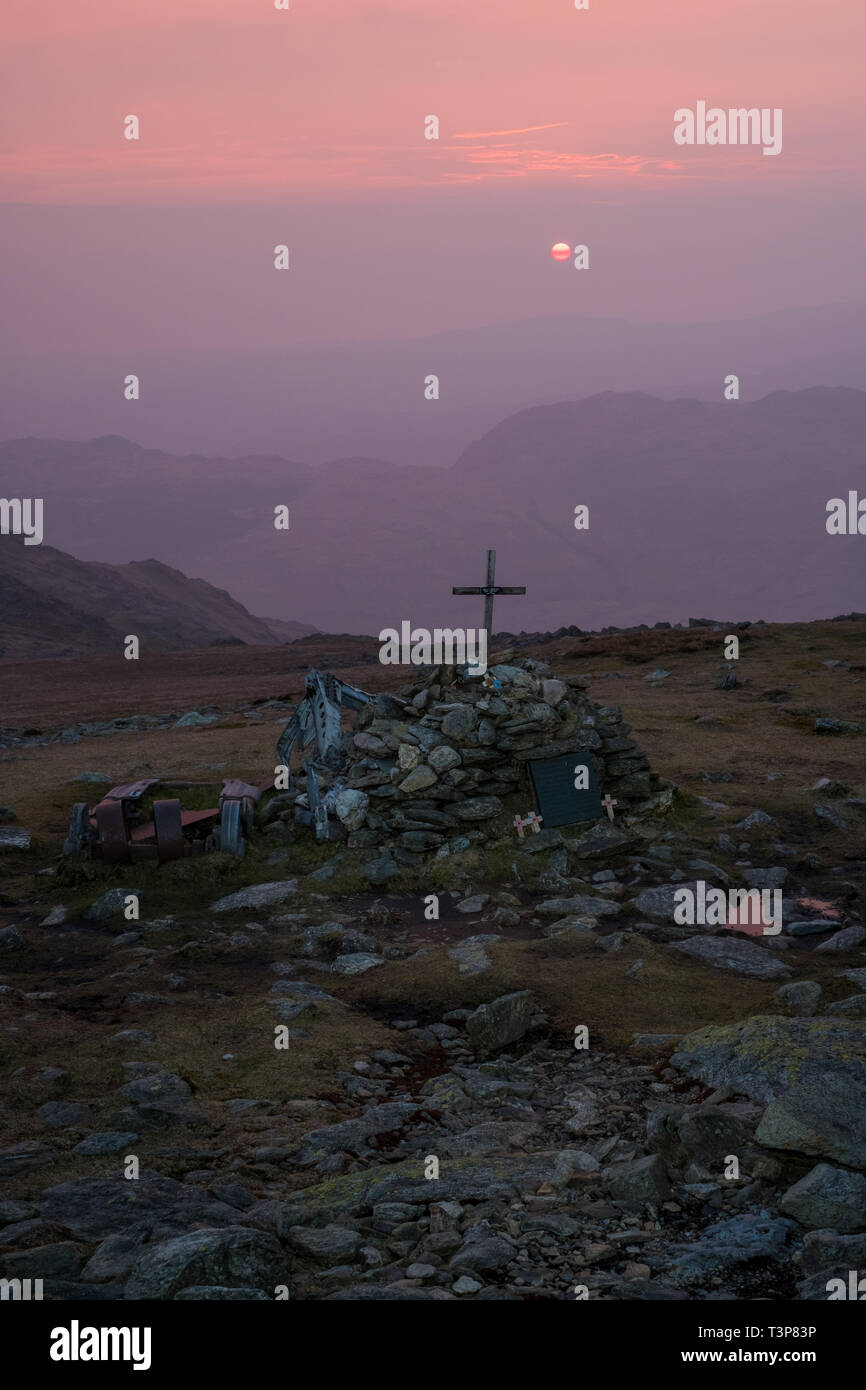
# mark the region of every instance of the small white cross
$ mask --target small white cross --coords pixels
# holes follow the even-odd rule
[[[613,807],[619,803],[608,794],[602,800],[602,804],[605,809],[610,820],[613,821],[614,817]]]
[[[528,826],[532,829],[533,833],[539,833],[542,819],[536,812],[531,811],[524,820],[518,815],[514,815],[514,822],[519,838],[523,838],[525,827]]]

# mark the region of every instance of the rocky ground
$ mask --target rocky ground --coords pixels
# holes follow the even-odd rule
[[[862,773],[857,773],[855,729],[815,730],[817,718],[853,725],[851,699],[813,703],[796,728],[761,691],[776,688],[763,677],[747,696],[749,717],[766,719],[765,740],[731,738],[684,776],[673,757],[654,764],[682,788],[665,813],[482,846],[448,856],[426,881],[397,878],[380,891],[328,881],[327,863],[281,820],[262,827],[242,868],[220,856],[154,870],[67,872],[45,830],[3,856],[0,986],[3,1092],[0,1150],[0,1278],[42,1278],[49,1299],[827,1299],[829,1280],[866,1268],[866,931],[863,927]],[[700,879],[719,886],[780,888],[784,929],[774,936],[673,923],[673,892]],[[644,749],[671,712],[632,713],[624,684],[622,702]],[[689,718],[727,719],[742,691],[705,698]],[[99,751],[75,773],[102,763],[113,740],[100,733]],[[124,918],[126,896],[141,892],[141,918]],[[796,771],[778,751],[796,736]],[[220,730],[186,728],[187,739],[213,738]]]

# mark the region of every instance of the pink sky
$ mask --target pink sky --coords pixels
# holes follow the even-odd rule
[[[0,77],[0,199],[7,202],[90,204],[226,204],[440,186],[524,184],[576,187],[591,200],[620,199],[636,186],[693,188],[723,181],[753,189],[799,183],[816,189],[862,177],[866,107],[862,71],[866,20],[862,0],[594,0],[589,11],[575,11],[570,0],[291,0],[290,12],[276,11],[271,0],[79,0],[71,5],[5,0]],[[702,99],[724,106],[783,107],[785,144],[781,158],[765,159],[757,149],[696,150],[673,145],[673,111]],[[138,144],[122,139],[123,116],[139,115],[143,134]],[[430,113],[442,121],[439,142],[424,141],[421,122]]]

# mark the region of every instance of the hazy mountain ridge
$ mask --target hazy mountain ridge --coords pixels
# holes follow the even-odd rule
[[[757,400],[771,390],[844,385],[866,390],[866,304],[828,304],[736,319],[682,323],[642,322],[614,316],[547,315],[382,341],[196,348],[182,353],[170,346],[137,349],[134,363],[143,387],[140,401],[125,401],[118,384],[115,351],[78,351],[74,354],[0,352],[7,399],[0,404],[0,436],[38,434],[75,439],[111,432],[178,454],[282,454],[319,463],[345,454],[374,455],[415,465],[447,466],[468,443],[513,410],[559,398],[585,398],[604,391],[650,391],[664,399],[688,394],[721,402],[725,376],[739,374],[742,400]],[[424,385],[429,373],[439,376],[439,400],[425,400]]]
[[[307,624],[257,619],[225,591],[152,559],[120,565],[83,562],[48,545],[26,546],[14,536],[0,536],[0,657],[16,660],[81,655],[91,652],[119,651],[123,637],[133,632],[140,638],[143,650],[163,651],[238,641],[258,645],[275,645],[313,631]]]
[[[497,601],[496,628],[538,630],[683,620],[696,611],[781,621],[822,617],[862,607],[866,553],[862,538],[826,535],[826,503],[863,480],[862,441],[866,434],[866,393],[848,388],[815,388],[800,393],[778,392],[755,402],[666,401],[641,393],[613,393],[530,408],[510,415],[478,439],[447,469],[401,465],[368,458],[342,459],[315,468],[276,459],[179,459],[121,441],[97,440],[93,445],[19,440],[0,446],[0,492],[45,497],[45,539],[84,558],[119,563],[148,554],[229,590],[253,612],[301,612],[322,631],[377,632],[407,619],[426,626],[479,625],[481,601],[451,597],[452,584],[481,584],[486,548],[498,549],[498,582],[527,585],[527,595]],[[274,530],[273,507],[290,505],[290,531]],[[590,506],[590,529],[575,531],[574,508]],[[92,446],[98,481],[89,482]]]

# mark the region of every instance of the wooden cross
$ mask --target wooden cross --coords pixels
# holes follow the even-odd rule
[[[619,804],[608,793],[602,800],[601,804],[605,809],[610,820],[613,821],[614,817],[613,807]]]
[[[489,640],[492,636],[493,601],[494,594],[517,594],[522,595],[526,593],[526,586],[499,586],[495,584],[495,572],[496,550],[487,550],[487,580],[486,585],[473,587],[452,587],[452,595],[476,594],[485,596],[484,617],[484,628],[487,632]]]

